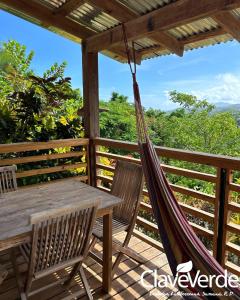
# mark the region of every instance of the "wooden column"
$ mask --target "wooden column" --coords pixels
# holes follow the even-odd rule
[[[90,138],[89,151],[89,165],[88,172],[90,172],[89,176],[91,185],[96,187],[96,150],[92,140],[100,135],[99,124],[99,92],[98,69],[98,53],[88,53],[86,49],[86,44],[84,41],[82,44],[82,57],[83,79],[83,86],[84,122],[85,136]]]

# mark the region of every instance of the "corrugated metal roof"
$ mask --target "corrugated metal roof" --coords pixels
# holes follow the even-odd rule
[[[86,2],[73,11],[67,18],[73,20],[89,29],[94,33],[99,33],[114,27],[121,23],[116,19],[104,12],[99,8],[91,4],[91,0],[88,2]],[[169,34],[180,41],[196,35],[211,31],[219,28],[218,24],[211,18],[205,18],[200,20],[174,28],[168,31]],[[121,3],[137,14],[142,15],[161,7],[168,5],[179,0],[116,0]],[[228,33],[220,35],[217,35],[208,39],[193,42],[185,45],[185,50],[192,50],[198,48],[225,42],[233,39]],[[135,41],[137,50],[147,49],[157,45],[152,39],[144,37]],[[33,0],[36,2],[40,2],[51,9],[56,9],[62,6],[67,0]],[[170,50],[159,48],[143,55],[143,59],[146,59],[158,56],[170,54]],[[112,53],[109,49],[108,51],[103,51],[103,53],[116,59],[121,61],[124,59]],[[240,8],[232,11],[232,14],[236,17],[240,19]],[[66,36],[76,41],[79,41],[79,38],[73,37],[71,34]],[[67,34],[53,28],[49,28],[65,36]]]

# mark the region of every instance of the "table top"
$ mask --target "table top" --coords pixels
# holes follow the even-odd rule
[[[95,188],[81,182],[76,178],[71,178],[40,185],[21,188],[14,192],[10,192],[2,195],[0,198],[0,243],[20,235],[26,234],[31,232],[31,226],[29,223],[29,216],[34,213],[42,212],[49,209],[59,208],[67,205],[74,204],[80,201],[94,200],[99,199],[100,201],[99,207],[99,212],[110,210],[115,206],[120,204],[122,200],[108,193]]]

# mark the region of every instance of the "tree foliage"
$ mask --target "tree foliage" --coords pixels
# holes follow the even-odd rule
[[[36,141],[43,141],[51,139],[78,137],[83,136],[83,131],[80,119],[77,114],[78,109],[82,106],[82,99],[79,90],[74,90],[71,86],[71,78],[64,76],[66,65],[65,61],[60,65],[56,63],[51,66],[49,70],[46,70],[42,76],[35,74],[31,69],[31,65],[34,54],[32,50],[28,55],[25,47],[14,40],[7,43],[3,43],[0,50],[0,84],[1,88],[0,97],[0,137],[1,143],[18,142],[27,140]]]

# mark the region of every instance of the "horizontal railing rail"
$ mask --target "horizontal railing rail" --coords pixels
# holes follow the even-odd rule
[[[240,159],[226,156],[181,150],[162,147],[156,147],[157,154],[161,157],[164,162],[162,166],[167,176],[172,176],[194,180],[190,187],[185,184],[174,182],[169,178],[171,187],[176,195],[183,210],[187,215],[190,223],[195,231],[209,248],[222,266],[231,272],[240,276],[240,269],[239,265],[240,261],[240,224],[238,223],[240,211],[240,185],[233,181],[233,171],[240,171]],[[131,162],[140,163],[139,159],[133,156],[139,152],[138,144],[101,138],[98,138],[93,140],[96,148],[97,163],[96,167],[98,187],[106,191],[110,191],[115,164],[116,160],[123,160]],[[144,198],[140,207],[140,211],[137,221],[137,230],[134,231],[136,235],[149,243],[162,249],[161,243],[156,241],[158,238],[158,229],[154,219],[151,206],[148,197],[148,192],[145,188],[143,191]],[[203,182],[207,183],[211,191],[203,191],[197,187]],[[122,155],[116,154],[116,150],[124,150],[130,154]],[[184,167],[175,166],[174,162],[187,163]],[[198,170],[194,169],[198,164]]]
[[[53,179],[57,179],[58,174],[59,178],[73,176],[78,176],[81,181],[88,181],[88,152],[89,140],[85,138],[80,139],[67,139],[55,140],[44,142],[30,142],[22,143],[0,144],[0,166],[13,165],[17,165],[17,174],[16,174],[18,181],[21,180],[20,185],[36,183]],[[54,174],[53,178],[47,177]],[[60,175],[65,171],[66,175]],[[29,179],[33,177],[36,179]]]

